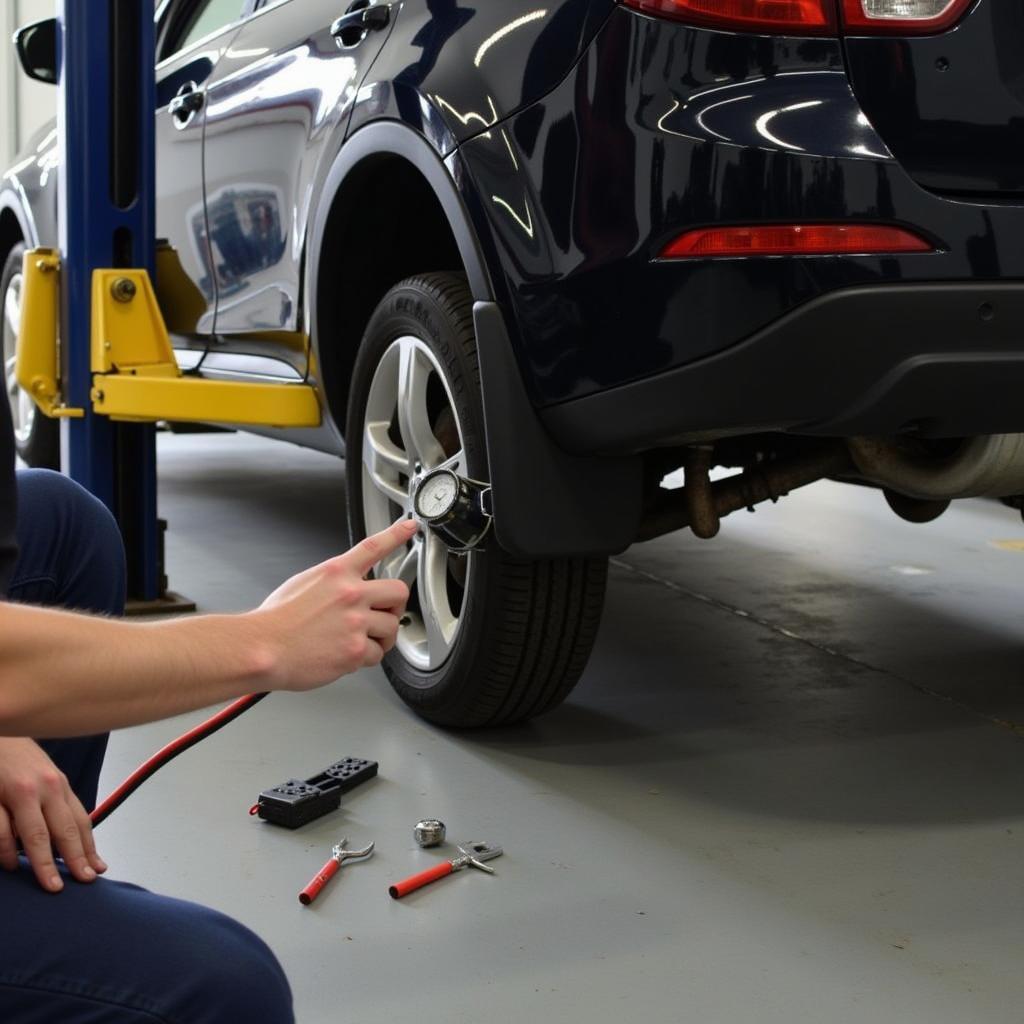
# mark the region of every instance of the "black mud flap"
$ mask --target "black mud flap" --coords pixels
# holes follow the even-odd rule
[[[571,455],[557,446],[540,423],[524,386],[499,306],[492,302],[475,302],[473,309],[482,384],[495,533],[500,546],[517,558],[540,558],[607,555],[621,552],[636,539],[642,510],[642,466],[638,456],[600,457]]]

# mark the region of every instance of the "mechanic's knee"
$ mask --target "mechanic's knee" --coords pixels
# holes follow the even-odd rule
[[[29,469],[17,471],[17,483],[19,503],[35,507],[48,506],[62,514],[77,501],[82,493],[89,496],[89,492],[65,475],[49,469]]]
[[[196,967],[193,976],[200,1002],[211,1009],[210,1020],[259,1021],[263,1024],[290,1024],[294,1020],[291,991],[282,967],[265,942],[245,926],[221,913],[204,908],[203,919],[195,924],[203,936],[196,944]]]
[[[123,542],[114,516],[102,502],[78,483],[59,473],[48,470],[32,470],[24,474],[30,487],[36,486],[42,490],[42,499],[50,504],[56,511],[65,527],[78,534],[78,541],[87,536],[100,553],[112,561],[124,562]],[[19,475],[19,496],[22,489],[22,479]]]
[[[24,555],[37,563],[36,568],[55,582],[57,590],[53,602],[70,608],[114,615],[123,613],[126,575],[124,546],[116,521],[104,504],[78,484],[61,474],[47,470],[27,470],[18,473],[18,541]],[[38,557],[32,558],[33,553],[41,547]]]

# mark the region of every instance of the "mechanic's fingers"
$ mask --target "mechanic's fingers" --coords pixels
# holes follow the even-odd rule
[[[381,645],[374,639],[368,638],[366,643],[363,664],[367,667],[371,667],[379,665],[383,658],[385,652]]]
[[[4,808],[0,805],[0,866],[9,871],[15,870],[18,866],[17,845],[11,821],[9,816]]]
[[[50,833],[40,807],[36,804],[31,804],[15,815],[15,827],[22,844],[26,856],[40,885],[51,892],[59,892],[63,887],[63,882],[59,874],[52,854]]]
[[[368,638],[377,641],[385,654],[394,647],[400,620],[392,613],[381,611],[371,611],[368,616],[366,631]]]
[[[68,802],[73,816],[78,827],[85,855],[89,863],[98,874],[107,871],[107,865],[96,851],[91,821],[85,809],[69,787],[68,796]]]
[[[376,564],[389,554],[408,543],[419,527],[415,520],[403,519],[393,524],[385,530],[366,538],[343,555],[337,556],[361,576],[365,576]]]
[[[61,794],[47,801],[42,807],[52,841],[71,874],[77,881],[90,882],[95,879],[96,873],[86,856],[80,827],[65,797]]]
[[[409,588],[403,581],[396,579],[382,579],[380,580],[368,580],[363,585],[363,596],[371,609],[388,612],[392,612],[400,617],[404,611],[409,595]]]

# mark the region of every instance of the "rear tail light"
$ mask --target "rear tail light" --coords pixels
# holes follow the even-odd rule
[[[836,13],[837,6],[841,9],[844,28],[852,35],[875,34],[908,35],[936,33],[946,30],[958,21],[975,0],[622,0],[627,6],[651,15],[671,17],[696,26],[729,31],[790,35],[838,35],[840,31]]]
[[[885,34],[900,35],[925,34],[944,31],[957,22],[974,0],[841,0],[844,25],[850,34]]]
[[[666,16],[679,19],[693,25],[727,30],[792,35],[836,35],[838,31],[834,12],[835,0],[625,0],[626,5],[649,14]]]
[[[923,238],[903,228],[884,225],[831,224],[810,225],[773,225],[712,227],[689,230],[666,245],[658,256],[663,259],[670,259],[759,256],[919,253],[935,251],[935,247]]]

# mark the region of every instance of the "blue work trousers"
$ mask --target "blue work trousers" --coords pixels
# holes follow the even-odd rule
[[[77,883],[62,869],[65,887],[56,895],[42,890],[24,860],[16,872],[0,872],[0,1022],[7,1024],[238,1024],[289,1024],[293,1019],[291,995],[284,973],[268,947],[252,932],[224,915],[197,904],[156,895],[134,885],[103,878],[88,884]],[[121,614],[125,600],[124,555],[117,526],[103,505],[68,479],[52,472],[35,470],[18,473],[18,561],[7,593],[8,600],[113,615]],[[42,742],[88,810],[94,805],[107,734]]]

